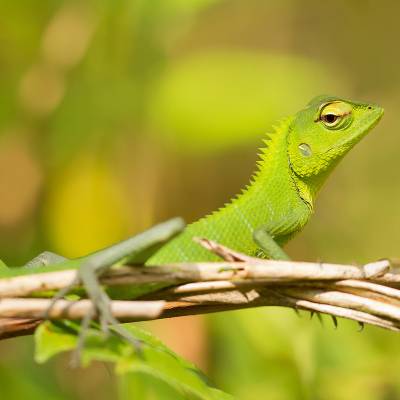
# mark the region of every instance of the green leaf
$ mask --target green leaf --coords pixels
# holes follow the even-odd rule
[[[74,348],[76,344],[77,338],[70,333],[65,329],[59,329],[56,325],[49,322],[47,322],[40,325],[35,332],[35,360],[39,363],[43,363],[47,361],[56,354],[70,350]],[[66,324],[65,328],[67,328]]]
[[[140,354],[134,350],[131,344],[114,335],[106,338],[100,332],[93,329],[88,332],[81,358],[83,365],[87,365],[92,361],[104,361],[114,363],[116,372],[120,377],[126,392],[126,387],[136,387],[135,392],[150,390],[171,390],[176,392],[185,399],[226,400],[233,398],[229,395],[224,393],[211,386],[204,374],[193,364],[183,359],[173,352],[159,340],[148,332],[132,325],[125,325],[126,329],[136,338],[142,342],[142,348]],[[35,361],[42,363],[59,353],[75,349],[79,327],[75,322],[66,321],[56,324],[48,322],[44,323],[35,332],[36,350]],[[158,389],[144,384],[155,380],[163,382]],[[146,376],[146,380],[137,380],[138,376]],[[166,384],[170,389],[165,389]]]

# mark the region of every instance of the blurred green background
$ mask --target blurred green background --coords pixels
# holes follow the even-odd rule
[[[400,143],[398,109],[400,102],[400,54],[398,50],[400,3],[394,1],[342,0],[332,2],[289,0],[107,0],[89,1],[21,0],[0,3],[0,256],[7,264],[20,265],[46,248],[72,258],[110,244],[167,217],[182,215],[188,222],[222,205],[248,181],[264,134],[277,119],[301,109],[314,95],[329,93],[378,103],[386,108],[386,116],[377,128],[345,158],[321,194],[315,216],[303,233],[287,248],[293,259],[344,262],[363,262],[400,254],[398,227],[400,223]],[[196,318],[186,318],[144,324],[179,353],[198,364],[219,387],[245,400],[262,399],[400,399],[400,335],[368,327],[360,334],[355,323],[340,320],[337,331],[327,317],[323,326],[305,314],[298,319],[291,310],[265,308]],[[32,361],[32,338],[20,338],[0,342],[0,395],[2,399],[111,399],[118,393],[110,368],[100,363],[83,371],[70,369],[67,356],[40,367]]]

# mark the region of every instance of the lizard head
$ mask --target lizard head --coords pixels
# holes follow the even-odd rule
[[[291,123],[288,136],[288,156],[291,169],[299,178],[314,181],[316,186],[320,186],[323,180],[343,156],[377,124],[384,112],[382,108],[372,104],[360,103],[329,96],[319,96],[311,101],[306,108],[297,113]]]

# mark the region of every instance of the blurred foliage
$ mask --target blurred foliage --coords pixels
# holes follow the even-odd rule
[[[287,247],[294,259],[360,262],[398,255],[400,143],[397,109],[400,101],[400,58],[392,45],[399,33],[400,4],[389,0],[380,2],[353,0],[330,2],[290,0],[281,1],[249,0],[125,0],[85,1],[25,0],[1,3],[0,48],[0,255],[8,264],[19,265],[46,248],[73,257],[114,242],[164,218],[178,214],[190,221],[221,205],[248,181],[264,131],[269,131],[274,120],[296,111],[314,96],[326,92],[379,103],[387,109],[384,120],[338,167],[320,197],[315,217],[300,236]],[[210,316],[200,324],[198,319],[145,323],[181,354],[200,365],[217,386],[243,399],[394,399],[400,397],[398,335],[370,328],[359,334],[355,324],[341,321],[336,331],[327,319],[324,326],[281,309],[261,309]],[[0,342],[0,396],[15,399],[57,399],[112,398],[118,392],[113,378],[103,364],[95,364],[84,370],[71,370],[65,357],[37,367],[32,360],[31,337]],[[175,398],[168,388],[149,380],[152,387],[160,386],[164,398]],[[130,390],[130,382],[125,382],[119,394],[123,399]],[[150,378],[136,377],[135,387]],[[157,395],[143,392],[143,398]]]
[[[111,242],[115,242],[122,239],[121,232],[126,225],[128,214],[123,211],[130,208],[126,201],[121,184],[112,174],[108,165],[95,158],[92,152],[87,153],[83,152],[78,159],[58,175],[50,189],[44,212],[50,238],[53,238],[52,243],[62,254],[71,255],[70,243],[74,243],[73,250],[75,254],[85,254],[89,248],[93,251],[102,247]],[[76,241],[77,231],[76,226],[65,222],[71,219],[79,222],[79,240]]]
[[[252,135],[260,136],[261,132],[283,115],[287,115],[303,105],[322,88],[328,92],[337,88],[338,83],[328,78],[332,75],[317,63],[296,56],[251,52],[211,50],[199,54],[195,53],[171,65],[156,88],[151,103],[152,108],[150,118],[155,124],[155,132],[167,134],[169,142],[183,152],[209,152],[213,150],[221,150],[249,141]]]
[[[210,385],[203,373],[192,364],[183,359],[169,349],[151,334],[131,324],[124,327],[141,343],[140,351],[135,351],[131,343],[114,335],[106,339],[99,334],[98,330],[89,331],[84,349],[80,355],[83,365],[89,365],[92,361],[97,360],[114,364],[116,372],[123,382],[122,389],[123,398],[133,397],[144,398],[149,394],[158,398],[163,398],[166,390],[169,398],[200,400],[228,400],[233,398]],[[80,324],[66,321],[63,325],[47,322],[41,325],[35,332],[36,351],[35,357],[37,362],[42,363],[62,352],[75,349],[78,338],[76,334],[79,330]]]

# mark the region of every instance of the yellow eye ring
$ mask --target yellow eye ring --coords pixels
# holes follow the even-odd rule
[[[350,104],[340,101],[336,101],[323,105],[320,110],[318,121],[321,121],[324,126],[329,129],[336,129],[345,128],[351,123],[352,119],[352,108]]]

